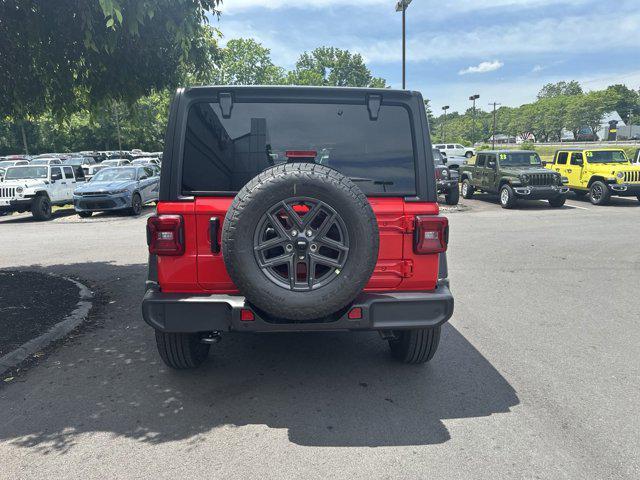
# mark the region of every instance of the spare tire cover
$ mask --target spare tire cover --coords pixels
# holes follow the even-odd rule
[[[264,312],[278,319],[299,320],[311,320],[326,317],[346,307],[362,291],[374,270],[378,256],[379,238],[376,217],[365,195],[349,178],[328,167],[310,163],[292,163],[269,168],[247,183],[236,196],[226,215],[222,235],[222,248],[225,265],[232,280],[248,301]]]

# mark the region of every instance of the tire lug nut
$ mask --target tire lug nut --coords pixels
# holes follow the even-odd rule
[[[310,249],[312,252],[316,252],[318,248],[316,244],[311,244]]]
[[[287,244],[285,248],[287,252],[291,252],[293,250],[293,246],[291,244]]]
[[[293,236],[297,236],[298,234],[297,229],[296,231],[295,229],[291,231],[291,235]]]
[[[312,231],[311,230],[307,230],[306,232],[306,236],[309,237],[313,236],[312,235]]]

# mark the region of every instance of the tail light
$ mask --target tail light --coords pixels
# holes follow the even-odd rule
[[[183,218],[179,215],[159,215],[150,217],[147,222],[147,241],[149,248],[149,252],[153,254],[171,256],[178,256],[183,254],[185,250],[183,226]]]
[[[419,254],[427,254],[440,253],[447,250],[449,232],[448,221],[447,217],[437,216],[416,216],[415,223],[414,253]]]

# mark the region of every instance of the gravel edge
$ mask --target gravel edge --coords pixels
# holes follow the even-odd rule
[[[53,342],[64,337],[78,326],[87,318],[88,314],[92,307],[92,300],[94,296],[90,289],[83,284],[71,278],[48,274],[49,275],[59,279],[63,279],[73,283],[79,288],[79,299],[74,310],[66,317],[47,331],[39,336],[28,341],[16,349],[0,358],[0,375],[19,364],[29,357]]]

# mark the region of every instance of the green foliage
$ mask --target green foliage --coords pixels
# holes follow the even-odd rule
[[[539,99],[571,95],[579,95],[583,93],[582,87],[580,85],[577,81],[573,80],[568,82],[562,81],[555,83],[549,83],[544,85],[536,97]]]
[[[534,143],[529,141],[524,141],[520,146],[521,149],[524,150],[535,150],[535,148]]]
[[[602,90],[583,93],[577,81],[571,81],[545,85],[538,96],[538,100],[533,103],[514,108],[506,107],[499,108],[496,113],[496,133],[524,137],[533,134],[537,142],[560,141],[563,129],[572,131],[576,137],[579,130],[585,126],[597,131],[605,114],[615,110],[628,120],[629,110],[640,119],[640,93],[621,85],[615,85]],[[470,141],[473,121],[472,110],[468,109],[463,115],[454,112],[447,115],[444,139],[440,138],[444,116],[437,117],[431,124],[431,130],[440,141]],[[476,138],[489,139],[492,134],[492,113],[477,108],[475,125]]]
[[[295,70],[287,74],[287,83],[298,85],[350,86],[357,87],[368,87],[385,88],[387,83],[384,79],[373,77],[360,54],[353,54],[347,50],[330,47],[320,47],[310,52],[304,52],[297,61]]]
[[[170,98],[175,82],[171,80],[165,85],[140,95],[141,90],[124,91],[126,83],[120,83],[119,89],[96,99],[86,95],[87,90],[75,89],[70,95],[78,95],[61,111],[43,104],[41,110],[32,110],[26,121],[18,120],[20,116],[6,117],[0,124],[0,155],[24,151],[20,128],[24,127],[30,153],[102,149],[119,149],[117,120],[119,124],[121,145],[123,149],[140,148],[151,151],[161,150]],[[324,47],[302,55],[295,70],[287,72],[272,62],[269,50],[253,39],[232,39],[221,49],[218,45],[219,31],[204,26],[192,40],[192,47],[188,61],[180,63],[174,77],[182,85],[205,84],[260,84],[335,85],[385,87],[386,81],[373,77],[360,56],[343,50]],[[125,1],[100,0],[100,6],[111,30],[127,24],[126,10],[117,10]],[[117,11],[121,11],[122,19],[118,16]],[[176,3],[183,3],[187,0],[180,0]]]
[[[175,86],[181,82],[181,75],[187,62],[198,61],[198,69],[211,68],[205,61],[208,57],[198,50],[202,46],[200,39],[207,33],[207,14],[215,13],[219,0],[55,0],[2,0],[0,4],[0,43],[2,50],[0,57],[0,117],[9,116],[21,119],[47,112],[63,117],[88,106],[94,106],[111,99],[120,99],[130,103],[152,91]]]
[[[270,50],[252,39],[240,39],[231,39],[221,51],[219,67],[213,71],[211,83],[222,85],[268,85],[284,83],[285,76],[284,69],[273,64],[270,55]]]

